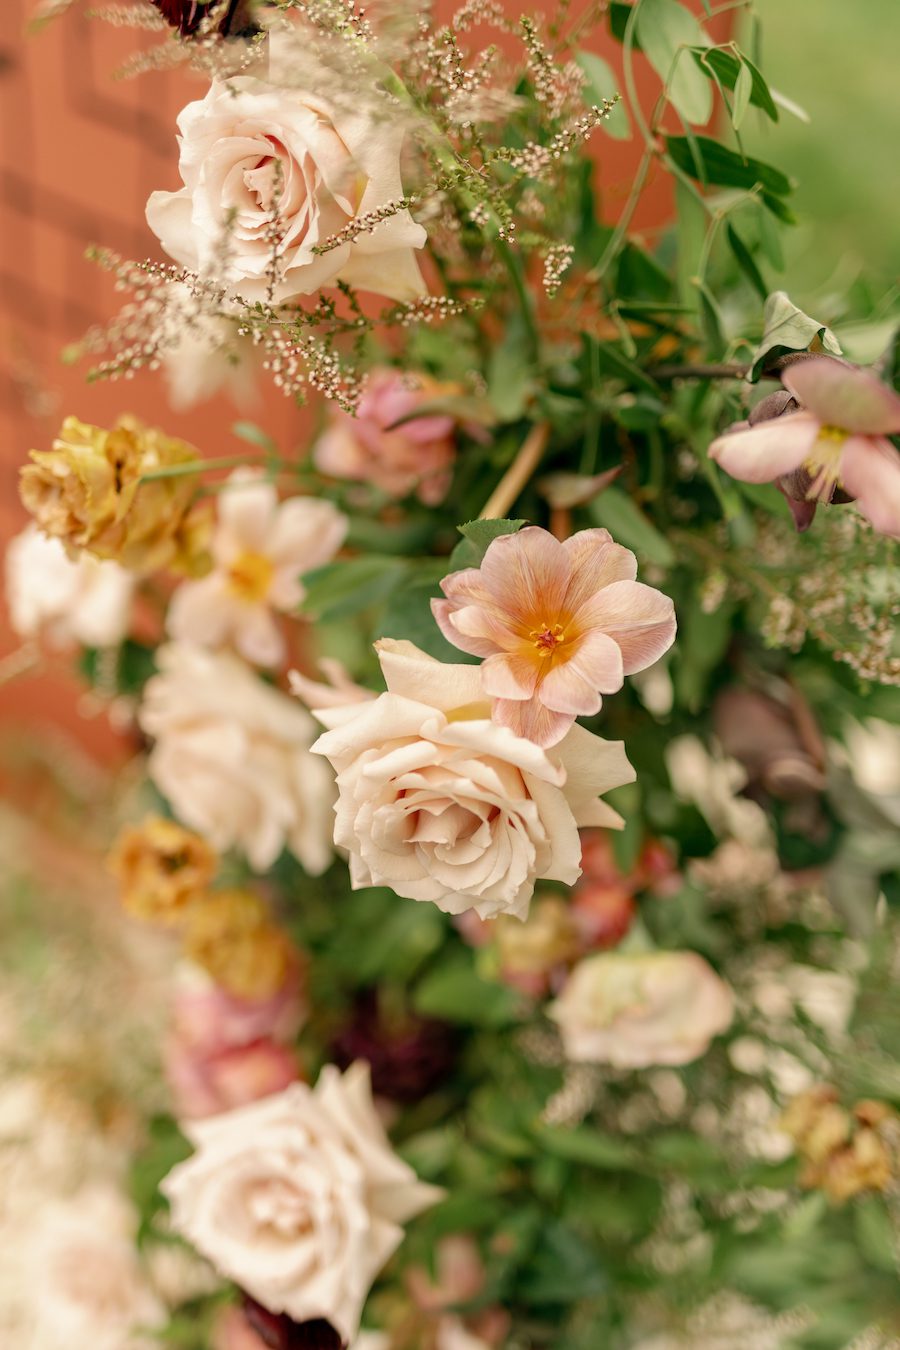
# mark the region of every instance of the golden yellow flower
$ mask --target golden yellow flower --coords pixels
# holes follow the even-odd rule
[[[862,1128],[856,1132],[850,1145],[833,1154],[821,1169],[821,1175],[818,1184],[831,1200],[840,1204],[865,1191],[883,1191],[891,1184],[895,1168],[895,1161],[884,1139],[874,1129]]]
[[[238,889],[227,889],[208,893],[199,904],[192,906],[188,912],[185,945],[186,954],[206,971],[218,985],[239,998],[258,1000],[273,996],[284,986],[293,962],[293,948],[285,933],[274,924],[264,903],[251,892]]]
[[[60,539],[71,553],[83,549],[101,559],[112,559],[133,570],[148,571],[167,566],[196,573],[207,567],[205,513],[197,513],[194,504],[196,477],[190,473],[144,480],[144,475],[200,461],[196,449],[126,416],[110,431],[67,417],[50,451],[30,451],[31,463],[21,470],[20,491],[23,502],[45,534]]]
[[[120,883],[122,904],[130,912],[142,919],[164,923],[181,921],[187,909],[207,889],[215,874],[218,862],[216,853],[200,835],[185,829],[174,821],[159,817],[148,817],[139,827],[128,827],[121,832],[109,856],[108,867]]]

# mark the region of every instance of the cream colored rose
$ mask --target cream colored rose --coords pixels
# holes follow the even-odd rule
[[[157,651],[158,674],[148,680],[139,714],[140,727],[155,740],[148,767],[150,776],[182,822],[200,833],[217,849],[239,848],[257,871],[268,869],[286,846],[313,875],[323,872],[332,859],[329,818],[333,793],[331,775],[321,760],[309,753],[314,734],[313,720],[296,702],[261,681],[243,662],[232,656],[182,644],[170,644]]]
[[[178,118],[182,188],[152,193],[147,206],[148,223],[171,258],[194,272],[214,274],[250,301],[271,299],[276,305],[342,281],[400,301],[414,299],[426,289],[413,253],[425,244],[425,232],[404,209],[352,240],[319,254],[313,251],[357,217],[377,210],[404,196],[399,163],[404,132],[386,101],[348,100],[329,70],[316,67],[300,37],[279,32],[270,38],[274,84],[252,75],[214,82],[203,99],[187,105]]]
[[[101,561],[84,552],[74,561],[58,539],[47,537],[32,523],[11,540],[7,549],[5,563],[7,601],[12,628],[23,638],[42,636],[53,646],[81,643],[94,648],[120,644],[127,634],[130,623],[135,580],[132,575],[112,561]]]
[[[484,919],[506,912],[524,919],[538,878],[573,883],[580,874],[580,825],[620,826],[621,820],[598,795],[635,778],[620,742],[606,742],[577,725],[550,751],[492,722],[477,667],[439,663],[409,643],[384,640],[377,645],[388,692],[372,702],[316,711],[329,730],[315,743],[314,752],[327,756],[337,771],[338,797],[334,843],[348,851],[353,888],[385,884],[404,897],[431,901],[450,914],[473,909]]]
[[[68,1199],[44,1204],[35,1214],[31,1227],[15,1236],[22,1246],[25,1284],[34,1339],[26,1342],[37,1347],[84,1347],[91,1350],[150,1350],[158,1343],[152,1329],[161,1329],[168,1321],[168,1312],[140,1265],[136,1248],[137,1214],[114,1186],[97,1182]]]
[[[565,1052],[569,1060],[611,1064],[619,1068],[639,1069],[655,1065],[683,1065],[705,1054],[713,1038],[729,1028],[733,1015],[733,993],[700,955],[684,951],[658,951],[636,954],[609,952],[589,957],[576,966],[557,1001],[548,1010],[559,1026]]]
[[[441,1193],[418,1181],[412,1170],[393,1153],[373,1106],[368,1067],[358,1062],[343,1075],[329,1065],[322,1072],[314,1090],[299,1082],[278,1095],[186,1127],[197,1152],[171,1172],[161,1187],[171,1203],[173,1225],[225,1276],[231,1278],[266,1308],[299,1321],[326,1318],[348,1342],[356,1336],[365,1299],[373,1280],[403,1239],[402,1224],[437,1200]]]

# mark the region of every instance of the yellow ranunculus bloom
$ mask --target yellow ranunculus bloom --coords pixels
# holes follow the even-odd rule
[[[218,865],[217,854],[201,836],[171,820],[160,817],[149,817],[139,826],[128,827],[121,832],[109,856],[108,867],[120,883],[122,904],[130,912],[142,919],[164,923],[180,922],[187,910],[206,890],[213,879]]]
[[[186,954],[209,974],[218,985],[239,998],[255,1000],[271,997],[283,987],[292,966],[293,950],[287,935],[274,924],[264,903],[251,892],[238,889],[225,889],[208,893],[199,904],[192,906],[188,913],[185,940]]]

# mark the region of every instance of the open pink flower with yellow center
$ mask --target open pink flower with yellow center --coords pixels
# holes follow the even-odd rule
[[[433,613],[446,639],[465,652],[485,658],[481,670],[484,691],[494,700],[493,720],[544,747],[560,742],[577,716],[598,713],[603,695],[618,691],[626,675],[645,669],[670,647],[676,630],[673,602],[659,591],[636,581],[636,557],[602,529],[580,531],[562,543],[541,527],[528,527],[515,534],[500,536],[489,545],[479,568],[452,573],[440,583],[446,599],[432,600]]]
[[[212,544],[214,570],[200,581],[183,584],[175,593],[168,614],[168,631],[177,639],[213,648],[231,644],[247,661],[262,666],[275,666],[285,658],[285,645],[274,611],[294,612],[304,596],[300,575],[331,560],[344,542],[348,521],[331,502],[298,496],[280,504],[276,490],[257,469],[238,469],[231,475],[220,500],[217,525]]]
[[[900,538],[900,456],[887,437],[900,433],[900,397],[868,371],[824,357],[799,362],[782,372],[782,383],[801,405],[800,410],[726,433],[711,445],[710,454],[731,476],[746,482],[760,483],[780,480],[788,496],[805,500],[813,511],[816,503],[831,501],[836,489],[853,497],[877,531]]]

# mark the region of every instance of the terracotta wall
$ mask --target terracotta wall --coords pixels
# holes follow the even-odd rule
[[[168,408],[160,378],[142,374],[131,382],[86,386],[83,367],[68,368],[60,360],[61,349],[114,312],[117,302],[107,278],[83,257],[88,242],[108,246],[132,257],[159,256],[158,246],[144,224],[144,205],[151,189],[178,185],[174,121],[180,106],[203,90],[196,78],[183,71],[148,74],[132,80],[116,80],[113,74],[138,42],[157,42],[159,38],[89,20],[81,3],[37,35],[24,36],[33,0],[4,0],[6,40],[0,51],[0,533],[4,540],[20,527],[23,517],[16,491],[17,469],[29,448],[45,446],[65,412],[103,424],[126,409],[175,431],[211,454],[230,453],[233,410],[226,401],[176,416]],[[86,724],[75,707],[78,691],[61,669],[53,674],[0,686],[0,729],[12,730],[37,719],[59,725],[84,742],[109,749],[110,735],[95,722]],[[608,217],[614,220],[640,153],[637,144],[616,142],[599,133],[592,139]],[[298,414],[278,393],[270,391],[253,414],[284,446],[302,434]],[[662,180],[651,183],[638,221],[649,227],[666,219],[669,189]],[[18,644],[0,621],[0,658]],[[598,49],[615,65],[616,46],[603,38]],[[647,97],[657,87],[649,70],[641,72]],[[521,0],[506,0],[510,14],[522,11]]]

